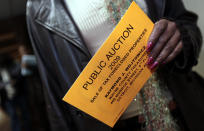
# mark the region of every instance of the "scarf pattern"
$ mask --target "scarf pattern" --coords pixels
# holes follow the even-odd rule
[[[139,93],[142,97],[141,101],[142,105],[137,105],[144,107],[139,111],[143,113],[145,120],[145,127],[140,130],[151,131],[175,131],[179,130],[179,128],[176,122],[176,121],[171,115],[170,111],[168,107],[168,103],[169,101],[165,94],[165,92],[169,92],[167,87],[165,83],[160,80],[157,74],[158,73],[154,73],[146,83]],[[132,1],[133,0],[105,0],[106,4],[107,10],[110,16],[109,20],[112,24],[116,25],[120,20],[121,18],[125,13]],[[145,1],[141,0],[134,0],[143,10],[146,14],[148,12],[144,5]],[[141,99],[136,99],[139,100]]]

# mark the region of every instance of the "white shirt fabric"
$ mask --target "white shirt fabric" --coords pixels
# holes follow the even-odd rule
[[[110,16],[107,10],[105,0],[66,0],[66,3],[69,10],[81,33],[86,45],[90,52],[92,56],[93,56],[107,38],[113,30],[115,26],[115,25],[108,20]],[[140,111],[142,107],[137,105],[141,105],[140,100],[136,100],[136,98],[135,98],[128,107],[121,117],[121,119],[127,119],[135,116],[140,114]],[[145,0],[135,0],[136,2],[143,10],[146,14],[148,11],[147,6]],[[137,95],[137,99],[141,99],[141,97]]]
[[[83,38],[84,38],[86,45],[92,55],[96,54],[95,53],[103,43],[112,31],[114,29],[114,25],[112,24],[108,21],[109,15],[106,10],[106,8],[104,0],[67,0],[66,2],[74,20],[79,28]]]

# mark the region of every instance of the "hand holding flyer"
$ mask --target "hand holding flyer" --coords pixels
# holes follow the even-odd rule
[[[63,99],[65,101],[108,125],[113,127],[116,122],[131,102],[136,95],[140,90],[151,75],[151,71],[147,68],[146,64],[148,59],[148,55],[146,51],[147,42],[152,30],[154,25],[151,21],[141,9],[133,2],[114,30],[108,38],[93,57],[77,79],[67,93]]]

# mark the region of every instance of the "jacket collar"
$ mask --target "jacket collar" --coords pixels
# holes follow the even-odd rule
[[[90,54],[80,35],[79,31],[72,18],[68,10],[65,5],[65,1],[67,0],[42,0],[40,5],[39,9],[36,14],[35,17],[36,22],[53,32],[57,34],[67,40],[72,44],[73,44],[86,54],[88,56],[90,56]]]
[[[80,34],[78,29],[71,16],[66,6],[65,7],[66,1],[67,0],[42,0],[38,11],[35,17],[36,21],[37,22],[46,28],[57,34],[65,39],[69,41],[81,50],[88,56],[90,57],[91,56]],[[153,20],[151,21],[155,22],[160,19],[163,15],[165,7],[165,0],[146,0],[147,5],[149,10],[149,17]]]

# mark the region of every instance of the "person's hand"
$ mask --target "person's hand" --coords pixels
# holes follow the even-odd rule
[[[153,70],[159,66],[167,63],[173,60],[181,51],[183,47],[183,42],[182,44],[181,36],[180,32],[175,23],[175,22],[170,21],[165,19],[161,19],[161,20],[155,23],[154,28],[150,36],[147,47],[147,51],[149,54],[149,58],[147,64],[150,69]]]

